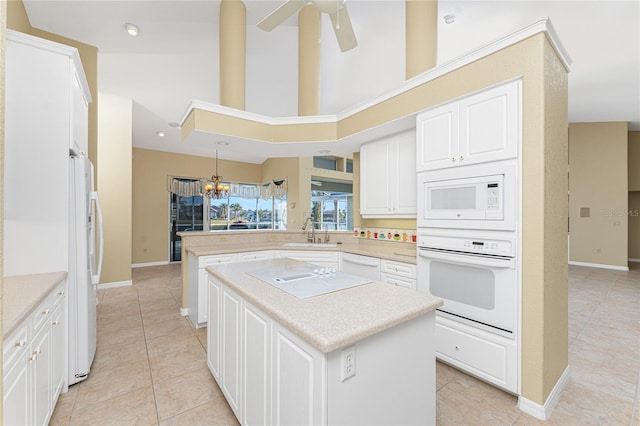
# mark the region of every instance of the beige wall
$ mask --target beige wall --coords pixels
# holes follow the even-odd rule
[[[142,149],[133,149],[133,233],[131,241],[132,251],[130,262],[134,264],[168,261],[169,241],[169,193],[167,189],[167,180],[169,176],[194,178],[209,177],[215,173],[215,159]],[[253,183],[262,181],[262,171],[260,165],[222,160],[218,160],[218,172],[227,180]]]
[[[100,123],[98,154],[102,166],[97,173],[97,190],[102,206],[104,233],[104,262],[100,283],[114,283],[127,282],[131,280],[131,254],[132,224],[131,218],[132,204],[132,164],[131,160],[132,144],[132,116],[133,102],[129,99],[109,94],[99,93],[99,101],[101,105],[99,117]]]
[[[261,172],[262,176],[259,182],[266,182],[275,179],[287,178],[287,229],[295,229],[303,223],[305,211],[308,213],[310,201],[309,194],[305,194],[305,190],[306,186],[301,179],[301,163],[305,162],[305,158],[272,158],[266,160],[261,166]],[[309,202],[304,202],[306,198]]]
[[[570,261],[625,267],[628,265],[628,188],[627,159],[628,135],[627,122],[612,122],[608,123],[572,123],[569,128],[570,158],[569,188],[570,192]],[[589,217],[580,217],[581,208],[589,208]]]
[[[629,131],[628,134],[628,190],[631,191],[640,191],[640,131]]]
[[[5,93],[5,63],[4,60],[0,62],[0,128],[3,131],[0,131],[0,241],[3,240],[3,231],[4,227],[3,220],[3,204],[4,194],[3,190],[4,184],[3,178],[4,174],[4,115]],[[6,2],[2,1],[0,4],[0,54],[3,59],[5,55],[6,11]],[[2,322],[3,312],[3,302],[2,291],[0,291],[0,339],[2,338],[3,320]],[[3,266],[2,260],[3,258],[3,247],[0,247],[0,289],[2,288]],[[3,368],[2,355],[0,355],[0,372],[3,372]],[[3,418],[3,403],[0,407],[0,418]],[[0,396],[3,396],[2,384],[0,384]]]
[[[629,228],[628,233],[628,257],[631,259],[640,260],[640,131],[630,131],[628,134],[628,184],[629,188],[628,201],[628,207],[629,211],[628,220],[628,224]]]
[[[629,214],[628,225],[629,229],[628,250],[628,258],[636,261],[640,261],[640,191],[633,191],[628,193],[628,202]]]

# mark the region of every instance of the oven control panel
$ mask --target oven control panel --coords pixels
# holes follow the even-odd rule
[[[461,236],[454,236],[432,235],[420,234],[418,238],[418,247],[431,248],[483,254],[515,257],[515,241],[508,239],[472,238]]]

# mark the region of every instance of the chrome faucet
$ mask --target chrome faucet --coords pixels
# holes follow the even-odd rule
[[[305,222],[302,228],[303,231],[307,230],[307,226],[310,225],[310,229],[307,234],[307,241],[311,243],[315,243],[315,229],[313,225],[313,221],[311,217],[307,217],[309,218],[306,218]]]

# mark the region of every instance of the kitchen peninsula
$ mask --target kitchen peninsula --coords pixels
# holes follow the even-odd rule
[[[412,290],[375,281],[308,298],[298,298],[257,277],[267,270],[295,270],[306,263],[284,258],[211,266],[206,267],[209,277],[209,314],[207,364],[241,424],[433,424],[435,420],[435,309],[442,304],[441,299],[422,295]]]

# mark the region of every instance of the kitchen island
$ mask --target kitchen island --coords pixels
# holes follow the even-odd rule
[[[262,272],[272,269],[285,270],[298,267],[303,263],[290,259],[273,259],[260,261],[209,266],[209,314],[207,364],[241,424],[435,424],[435,309],[442,304],[441,299],[423,295],[411,290],[375,281],[312,297],[298,298],[259,278]]]

